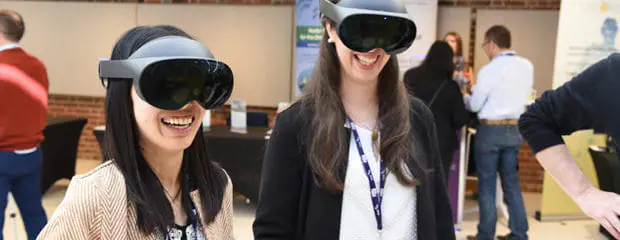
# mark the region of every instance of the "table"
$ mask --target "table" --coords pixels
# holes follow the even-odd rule
[[[234,186],[235,191],[245,196],[251,200],[258,200],[259,190],[264,154],[269,137],[269,128],[261,127],[253,127],[247,128],[247,133],[239,133],[232,130],[225,126],[212,126],[205,130],[204,135],[209,156],[212,160],[221,164],[222,168],[226,170]]]
[[[262,163],[267,142],[269,138],[269,133],[270,129],[265,127],[249,127],[242,133],[237,130],[232,130],[226,126],[215,125],[204,129],[203,134],[206,144],[208,155],[212,161],[219,163],[222,168],[228,173],[234,186],[235,191],[247,197],[246,199],[257,200],[261,175]],[[100,144],[103,142],[104,126],[99,126],[93,131]]]
[[[84,118],[52,117],[48,117],[47,123],[43,133],[44,139],[40,146],[43,156],[43,160],[41,184],[41,192],[45,193],[53,183],[60,179],[71,179],[75,174],[75,168],[77,157],[77,152],[80,138],[82,131],[88,120]]]

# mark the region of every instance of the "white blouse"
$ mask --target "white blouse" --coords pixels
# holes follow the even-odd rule
[[[379,233],[377,226],[370,194],[370,186],[354,140],[353,135],[351,135],[348,164],[344,188],[340,229],[340,240],[417,240],[416,227],[416,196],[415,187],[408,187],[399,183],[395,175],[388,172],[386,179],[382,207],[383,230]],[[380,168],[372,147],[372,132],[363,128],[357,127],[364,152],[367,156],[376,186],[379,187],[379,180]]]

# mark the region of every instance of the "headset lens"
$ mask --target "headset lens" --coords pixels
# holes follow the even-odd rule
[[[383,48],[387,53],[391,53],[396,50],[409,46],[415,38],[416,32],[416,26],[411,20],[397,17],[365,14],[358,14],[349,16],[343,20],[339,27],[339,35],[345,45],[352,50],[359,52],[368,52],[377,48]]]
[[[160,109],[173,110],[180,109],[191,101],[195,100],[199,102],[203,108],[208,109],[215,108],[225,103],[232,93],[233,85],[233,74],[229,67],[225,64],[216,60],[194,59],[175,59],[156,62],[151,64],[144,69],[140,78],[139,84],[144,100],[150,104]]]

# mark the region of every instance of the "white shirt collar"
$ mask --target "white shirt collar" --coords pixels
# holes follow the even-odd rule
[[[496,57],[500,56],[511,55],[516,55],[516,51],[512,50],[505,50],[501,52],[496,55]]]
[[[1,45],[0,48],[0,52],[6,50],[21,47],[16,43],[8,43],[10,44]]]

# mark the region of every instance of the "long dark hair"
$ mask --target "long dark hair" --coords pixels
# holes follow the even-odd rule
[[[106,133],[105,156],[109,157],[124,176],[128,200],[135,205],[137,212],[137,225],[142,232],[149,234],[159,231],[164,234],[169,227],[174,226],[174,216],[172,208],[164,192],[163,186],[142,155],[138,141],[139,137],[134,115],[131,95],[132,81],[127,79],[110,79],[107,86],[106,105]],[[222,169],[208,159],[201,126],[190,147],[184,150],[181,171],[181,200],[188,217],[192,217],[190,193],[193,189],[198,189],[202,203],[204,222],[209,223],[213,221],[221,206],[225,189],[227,182],[227,178]],[[169,26],[142,26],[131,29],[119,39],[113,50],[111,59],[115,60],[127,58],[143,45],[155,39],[166,36],[179,36],[191,38],[188,34],[175,27]]]
[[[310,125],[311,133],[307,137],[306,143],[308,147],[307,156],[317,184],[335,192],[342,191],[344,179],[343,171],[349,150],[348,146],[347,129],[343,127],[346,119],[345,111],[340,97],[339,90],[341,85],[340,62],[334,45],[327,42],[328,34],[325,32],[320,44],[318,61],[310,82],[301,99],[302,106],[305,110],[314,112]],[[397,179],[403,184],[410,186],[416,185],[416,181],[405,174],[404,162],[412,159],[413,151],[409,135],[411,129],[410,120],[410,100],[403,84],[399,79],[399,68],[396,56],[392,56],[380,73],[377,92],[379,101],[379,120],[383,126],[381,130],[380,154],[387,168],[396,175]],[[323,19],[323,26],[330,20]]]
[[[454,54],[452,49],[448,43],[444,41],[435,41],[431,46],[423,62],[417,67],[421,74],[423,79],[432,81],[452,79],[452,76],[455,70],[455,65],[453,61]]]

